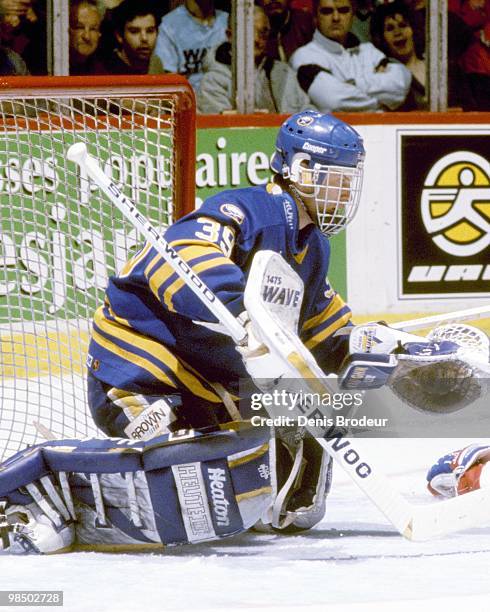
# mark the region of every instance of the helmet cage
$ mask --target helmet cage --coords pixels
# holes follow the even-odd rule
[[[309,155],[301,153],[295,155],[289,171],[283,177],[289,179],[294,186],[294,190],[303,202],[307,199],[313,199],[316,211],[316,222],[321,232],[328,236],[332,236],[343,230],[354,217],[359,206],[363,175],[363,163],[359,162],[356,167],[351,167],[321,164],[317,162],[310,167],[306,164],[311,164]]]

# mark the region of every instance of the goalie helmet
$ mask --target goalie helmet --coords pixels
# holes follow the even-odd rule
[[[290,182],[291,188],[304,203],[313,201],[318,227],[326,236],[331,236],[342,230],[355,216],[359,203],[362,183],[363,163],[365,153],[362,138],[353,128],[330,114],[322,114],[310,109],[296,114],[287,119],[280,128],[276,142],[276,149],[271,162],[272,170]]]

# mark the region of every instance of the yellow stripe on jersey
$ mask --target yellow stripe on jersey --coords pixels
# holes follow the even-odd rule
[[[158,292],[161,286],[174,275],[177,276],[176,272],[171,265],[164,261],[148,278],[150,288],[154,295],[158,298]],[[215,245],[207,242],[206,245],[191,245],[179,251],[180,257],[187,263],[192,260],[201,256],[215,253],[216,255],[223,256],[222,251]],[[150,269],[149,265],[146,269]]]
[[[348,312],[330,325],[323,329],[317,334],[313,336],[305,342],[305,346],[310,350],[311,350],[325,339],[330,336],[336,331],[347,324],[351,318],[352,314]]]
[[[195,245],[208,246],[215,249],[217,246],[216,244],[201,240],[193,239],[184,239],[180,240],[176,240],[168,244],[173,248],[182,245],[190,246]],[[164,259],[161,254],[156,254],[151,260],[144,270],[144,273],[147,277],[155,264],[160,260],[161,264],[159,268],[163,267],[167,263]],[[181,255],[181,252],[178,253]]]
[[[302,329],[303,332],[313,328],[325,321],[329,318],[335,314],[345,306],[345,303],[340,296],[341,295],[336,294],[329,303],[325,309],[318,314],[307,320],[303,326]]]
[[[233,263],[228,258],[224,257],[220,250],[219,255],[211,259],[192,266],[193,271],[197,274],[211,268],[226,265]],[[185,281],[179,278],[171,284],[164,292],[164,303],[171,313],[175,311],[172,300],[176,293],[186,285]]]
[[[98,344],[107,350],[134,364],[150,373],[158,380],[176,389],[176,386],[167,375],[167,374],[160,369],[148,360],[123,349],[113,342],[108,340],[99,334],[97,331],[93,330],[92,335],[92,339]]]
[[[172,248],[176,248],[178,246],[186,245],[190,246],[194,245],[211,246],[209,247],[219,248],[217,244],[213,242],[199,239],[191,239],[188,238],[184,239],[175,240],[169,243]]]
[[[306,245],[306,247],[300,252],[296,254],[293,254],[293,256],[296,262],[300,265],[301,265],[308,251],[308,245]]]
[[[143,336],[116,323],[106,320],[98,310],[94,318],[94,322],[103,332],[143,351],[153,356],[164,364],[184,386],[190,390],[193,394],[215,403],[221,403],[219,396],[205,387],[199,378],[187,370],[181,361],[176,358],[167,348],[158,342]],[[163,370],[147,359],[135,353],[125,350],[117,344],[104,338],[94,330],[92,338],[103,347],[112,352],[148,371],[159,380],[175,388],[176,386]]]
[[[142,250],[134,256],[127,261],[122,268],[118,275],[120,277],[128,276],[133,270],[136,266],[147,254],[151,247],[151,243],[146,243]]]
[[[139,416],[143,411],[149,407],[148,401],[144,395],[133,393],[112,387],[106,395],[118,406],[123,409],[123,411],[129,420],[132,420]]]

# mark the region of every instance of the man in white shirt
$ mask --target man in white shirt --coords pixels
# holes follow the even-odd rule
[[[292,67],[297,70],[299,83],[315,105],[321,112],[336,111],[365,111],[394,110],[403,103],[410,85],[411,74],[402,64],[391,61],[370,42],[362,43],[350,32],[354,14],[352,0],[316,0],[316,20],[317,26],[312,41],[296,50],[290,60]]]

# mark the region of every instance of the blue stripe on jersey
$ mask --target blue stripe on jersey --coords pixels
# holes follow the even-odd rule
[[[132,385],[135,381],[130,379],[127,374],[138,368],[141,387],[150,389],[155,380],[174,388],[184,387],[196,395],[212,402],[221,402],[219,396],[212,391],[212,387],[200,376],[194,374],[172,353],[165,347],[151,339],[135,334],[130,334],[115,324],[113,335],[107,330],[103,330],[94,322],[91,347],[98,346],[101,353],[99,368],[104,366],[106,362],[103,358],[104,350],[113,354],[116,367],[119,371],[112,379],[113,386],[120,388],[128,388],[128,386],[122,387],[119,380],[121,374],[126,374],[127,383]],[[123,337],[129,336],[127,342]]]
[[[136,362],[140,360],[147,360],[155,366],[163,371],[166,375],[170,375],[173,371],[169,363],[169,357],[173,356],[167,349],[151,339],[143,336],[129,333],[117,323],[109,324],[101,322],[99,322],[104,325],[103,329],[98,323],[94,322],[93,329],[96,334],[117,345],[121,352],[125,352]]]

